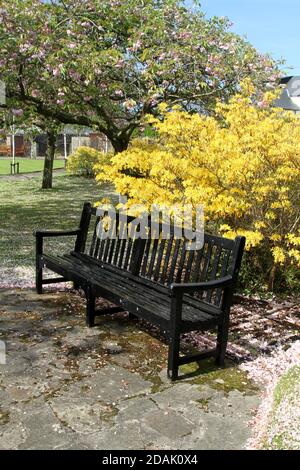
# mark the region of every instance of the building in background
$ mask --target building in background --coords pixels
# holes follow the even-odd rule
[[[286,86],[282,93],[279,99],[275,101],[274,105],[283,109],[288,110],[294,111],[295,113],[300,114],[300,76],[288,76],[290,77],[285,77],[281,79],[280,84]]]
[[[66,126],[57,138],[57,146],[56,155],[61,156],[65,158],[75,151],[79,146],[86,146],[94,148],[101,151],[108,152],[114,150],[110,142],[105,135],[96,132],[88,128],[77,128],[69,126]],[[44,157],[47,150],[47,135],[41,133],[32,139],[22,130],[17,129],[15,135],[15,153],[17,157],[27,157],[31,158]],[[12,155],[12,136],[9,135],[4,137],[0,138],[0,157],[4,156],[8,157]]]

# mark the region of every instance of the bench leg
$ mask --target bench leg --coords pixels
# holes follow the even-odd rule
[[[228,339],[229,323],[229,317],[227,314],[222,323],[218,328],[217,343],[216,364],[219,366],[223,367],[225,364],[225,357]]]
[[[38,294],[42,294],[43,293],[42,280],[42,268],[37,268],[36,271],[36,290]]]
[[[93,327],[95,324],[95,297],[92,293],[90,289],[88,289],[86,293],[87,304],[86,307],[86,325],[89,327]]]
[[[169,341],[168,363],[168,377],[173,381],[177,380],[178,378],[179,359],[180,343],[180,335],[181,334],[177,333],[174,335],[170,336]]]
[[[43,253],[43,240],[41,237],[37,237],[36,240],[36,290],[38,294],[42,294],[43,293],[43,289],[42,284],[43,286],[43,267],[41,261],[41,257]]]
[[[173,381],[177,380],[178,376],[179,361],[180,343],[180,322],[182,311],[182,293],[180,292],[172,296],[171,303],[170,329],[169,334],[169,341],[168,364],[168,377]]]

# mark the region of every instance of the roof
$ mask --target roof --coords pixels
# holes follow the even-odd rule
[[[294,77],[292,76],[287,76],[289,77],[284,77],[280,79],[280,84],[286,84]]]
[[[282,108],[288,110],[296,111],[300,111],[300,76],[291,76],[289,77],[283,77],[280,81],[281,84],[286,85],[286,87],[283,91],[279,99],[275,101],[274,106]]]

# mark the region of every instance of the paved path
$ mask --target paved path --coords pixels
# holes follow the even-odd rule
[[[42,171],[35,171],[37,172],[26,173],[22,173],[14,175],[0,175],[0,181],[21,181],[27,180],[36,177],[41,177],[42,175]],[[63,168],[59,168],[57,169],[53,169],[53,174],[61,174],[65,173],[65,169]]]
[[[165,370],[167,346],[148,334],[145,325],[120,314],[113,318],[103,317],[98,319],[98,325],[93,329],[87,329],[84,324],[84,303],[78,294],[71,292],[55,292],[37,296],[32,290],[0,290],[0,339],[7,349],[6,364],[0,364],[0,449],[239,449],[243,448],[250,435],[250,428],[248,423],[259,403],[257,391],[244,373],[231,364],[226,370],[218,370],[209,360],[203,363],[195,375],[189,365],[189,377],[172,384],[166,378]]]

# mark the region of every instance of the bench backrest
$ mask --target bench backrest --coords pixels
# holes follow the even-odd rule
[[[101,261],[115,266],[163,285],[168,285],[174,282],[178,283],[187,282],[203,282],[220,278],[231,274],[236,280],[239,272],[245,241],[244,237],[238,237],[234,240],[208,234],[204,234],[204,244],[202,248],[197,250],[188,250],[185,238],[175,239],[173,229],[169,239],[158,238],[154,239],[149,236],[147,240],[143,240],[137,237],[122,239],[126,227],[119,223],[118,216],[115,223],[116,239],[102,239],[98,237],[97,230],[100,218],[96,216],[96,209],[89,206],[90,215],[88,219],[83,215],[84,224],[89,224],[90,230],[85,245],[85,253],[92,257]],[[206,300],[215,303],[219,303],[221,294],[211,292],[206,293]],[[128,216],[128,224],[130,225],[134,219]],[[150,218],[148,222],[150,228]]]

